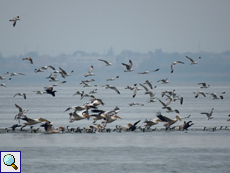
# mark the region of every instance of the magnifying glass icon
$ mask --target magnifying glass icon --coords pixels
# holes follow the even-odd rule
[[[8,154],[4,156],[3,160],[4,164],[8,166],[12,166],[16,171],[18,168],[15,164],[15,159],[13,155],[9,154]]]

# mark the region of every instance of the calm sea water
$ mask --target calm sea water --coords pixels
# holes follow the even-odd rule
[[[187,131],[165,131],[162,122],[155,126],[158,130],[150,132],[127,132],[95,133],[91,134],[87,133],[73,133],[45,134],[43,129],[37,133],[30,133],[29,127],[24,128],[29,132],[5,133],[4,129],[17,123],[14,118],[18,111],[14,104],[17,104],[26,110],[29,109],[27,116],[31,118],[36,118],[41,117],[53,121],[55,127],[61,126],[82,127],[92,125],[93,120],[82,120],[69,123],[69,112],[64,112],[67,107],[77,105],[81,105],[90,99],[84,97],[81,101],[79,96],[73,96],[74,92],[83,90],[87,93],[95,88],[85,88],[77,86],[60,85],[55,88],[58,91],[55,98],[49,95],[37,95],[32,91],[43,90],[43,86],[37,86],[33,85],[25,86],[24,85],[10,86],[6,88],[0,88],[0,114],[1,118],[0,125],[0,147],[1,151],[22,151],[22,172],[133,172],[229,172],[230,168],[229,160],[230,158],[230,148],[229,127],[225,130],[220,130],[220,126],[227,127],[230,122],[226,121],[230,112],[230,97],[229,84],[213,84],[210,89],[200,89],[198,85],[160,85],[155,89],[157,97],[166,103],[166,98],[160,96],[162,91],[175,89],[176,93],[184,97],[184,102],[182,106],[178,101],[170,103],[171,107],[180,111],[179,117],[191,115],[189,119],[183,119],[186,121],[190,120],[195,124]],[[156,117],[156,112],[161,111],[162,114],[171,118],[175,117],[176,113],[166,113],[159,102],[147,103],[149,96],[144,94],[143,90],[138,91],[137,96],[132,98],[133,91],[123,89],[126,87],[122,85],[118,88],[122,94],[119,95],[112,90],[97,86],[98,92],[95,96],[102,99],[105,105],[97,108],[105,110],[112,110],[117,105],[121,110],[118,115],[122,118],[106,126],[114,129],[116,125],[126,125],[141,120],[138,126],[143,126],[144,119],[151,119]],[[200,96],[195,100],[193,92],[200,90],[207,92],[225,92],[223,100],[213,100],[208,94],[207,97]],[[212,107],[214,108],[213,119],[207,120],[206,115],[199,114],[202,112],[210,112]],[[24,92],[28,95],[26,100],[19,96],[13,97],[16,92]],[[144,106],[129,106],[128,103],[136,102],[144,104]],[[209,130],[203,131],[203,127],[216,127],[216,131]],[[177,122],[176,126],[182,122]],[[35,124],[35,128],[40,126]]]

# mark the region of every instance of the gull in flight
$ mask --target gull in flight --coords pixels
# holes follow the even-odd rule
[[[12,79],[10,77],[9,79],[0,84],[0,86],[2,86],[6,87],[5,83],[10,80]]]
[[[18,16],[14,17],[15,18],[8,20],[11,22],[13,22],[13,27],[15,27],[17,20],[20,20],[19,16]]]
[[[118,78],[120,77],[118,76],[114,77],[116,78],[109,78],[105,81],[113,81],[117,79]]]
[[[21,96],[23,96],[25,100],[26,98],[26,94],[24,93],[16,93],[14,96],[14,97],[18,95]]]
[[[195,94],[195,98],[197,98],[200,94],[204,96],[205,97],[206,97],[205,93],[201,91],[196,91],[198,92],[192,92]]]
[[[150,99],[155,99],[156,97],[155,96],[156,92],[154,93],[147,88],[147,87],[140,83],[141,86],[146,90],[145,94],[149,94],[150,95]]]
[[[137,73],[140,74],[148,74],[150,72],[155,72],[159,70],[160,69],[155,69],[157,70],[146,71]]]
[[[107,66],[111,66],[113,61],[109,62],[105,60],[101,59],[97,59],[100,61],[104,62],[106,65]]]
[[[199,59],[201,59],[201,57],[200,57],[196,60],[194,60],[191,58],[187,56],[185,57],[188,58],[191,62],[191,66],[193,64],[197,64]]]
[[[203,114],[207,115],[207,120],[214,118],[212,116],[214,108],[212,108],[210,113],[204,112],[200,113]]]
[[[159,81],[163,82],[160,84],[166,84],[171,82],[168,81],[169,77],[168,78],[159,80],[156,82],[161,82]]]
[[[153,81],[146,80],[143,84],[147,84],[150,88],[151,89],[153,89],[151,82]],[[157,86],[153,87],[156,88],[156,87]]]
[[[8,75],[10,73],[8,72],[2,76],[0,76],[0,80],[4,80],[6,75]]]
[[[173,73],[174,69],[173,70],[173,66],[179,63],[184,64],[184,62],[180,61],[176,61],[172,63],[171,66],[171,73]]]
[[[131,60],[129,60],[129,65],[124,63],[121,64],[125,66],[126,66],[126,70],[123,71],[125,72],[129,72],[133,71],[132,66],[133,64]]]
[[[74,70],[73,70],[68,73],[67,74],[65,70],[64,70],[60,67],[58,68],[62,71],[61,72],[65,77],[70,76],[70,74],[74,72]]]
[[[203,85],[199,88],[207,88],[211,86],[209,85],[208,85],[205,83],[198,83],[198,85]]]
[[[119,90],[114,86],[106,84],[107,85],[104,85],[101,87],[105,86],[106,89],[110,88],[111,89],[115,91],[119,94],[120,94]]]
[[[22,59],[23,60],[27,60],[31,63],[29,64],[33,64],[33,59],[31,57],[27,57]]]
[[[95,69],[94,68],[91,64],[91,67],[87,74],[85,74],[85,77],[92,76],[96,76],[91,72]]]

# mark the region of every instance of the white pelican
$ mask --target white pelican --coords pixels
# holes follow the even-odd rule
[[[148,74],[150,72],[155,72],[159,70],[160,69],[155,69],[157,70],[146,71],[137,73],[140,74]]]
[[[205,114],[207,116],[207,120],[214,118],[212,116],[214,108],[212,108],[210,113],[204,112],[200,113],[202,114]]]
[[[20,20],[19,16],[18,16],[14,17],[15,18],[8,20],[11,22],[13,22],[13,27],[17,26],[16,25],[17,20]]]
[[[166,84],[171,82],[168,81],[169,77],[168,78],[159,80],[156,82],[161,82],[159,81],[163,82],[160,84]]]
[[[109,78],[105,80],[108,81],[113,81],[117,79],[118,78],[120,77],[118,76],[114,77],[116,78]]]
[[[128,122],[127,126],[123,126],[119,127],[119,130],[128,131],[135,131],[136,130],[136,126],[141,120],[138,121],[133,124],[129,123]]]
[[[12,79],[10,77],[9,79],[0,84],[0,86],[2,86],[6,87],[5,83],[9,81],[10,80]]]
[[[204,96],[205,97],[206,97],[205,93],[201,91],[196,91],[198,92],[192,92],[195,94],[195,98],[197,98],[200,94]]]
[[[119,90],[114,86],[106,84],[105,87],[105,89],[109,89],[108,88],[113,90],[117,92],[119,94],[120,94]]]
[[[106,65],[107,66],[111,66],[113,61],[109,62],[105,60],[101,59],[97,59],[100,61],[104,62]]]
[[[73,117],[69,119],[71,120],[69,122],[73,123],[71,122],[81,120],[83,119],[92,117],[89,115],[88,114],[88,108],[87,110],[83,110],[83,111],[77,113],[76,110],[72,113],[69,113],[70,117]]]
[[[50,134],[51,133],[59,133],[61,129],[63,131],[66,129],[64,127],[60,126],[59,125],[58,130],[55,130],[53,127],[53,122],[49,123],[51,122],[46,122],[46,123],[41,125],[41,127],[44,127],[46,132],[46,133]]]
[[[191,122],[193,121],[187,121],[189,122],[184,121],[184,122],[178,125],[179,130],[188,130],[188,129],[190,126],[195,125]],[[191,124],[190,125],[190,123],[191,123]]]
[[[21,127],[21,129],[28,125],[33,125],[46,121],[44,122],[49,122],[49,121],[43,118],[40,118],[40,117],[37,119],[33,119],[29,118],[26,116],[25,116],[22,118],[20,119],[27,121],[23,124],[25,125]]]
[[[193,64],[197,64],[199,59],[201,59],[201,57],[200,57],[196,60],[194,60],[191,58],[187,56],[185,57],[188,58],[191,62],[191,66]]]
[[[107,124],[107,123],[111,123],[118,119],[122,119],[122,118],[118,116],[116,114],[111,116],[106,116],[106,120],[104,121],[102,121],[103,126],[105,127]]]
[[[95,76],[94,73],[92,73],[94,69],[94,68],[91,64],[91,67],[87,74],[85,74],[85,77],[91,76]]]
[[[126,70],[123,71],[125,72],[129,72],[133,71],[132,66],[133,64],[131,60],[129,60],[129,65],[124,63],[121,64],[125,66],[126,66]]]
[[[206,83],[198,83],[198,85],[203,85],[199,88],[209,88],[211,86],[206,84]]]
[[[172,125],[178,121],[178,120],[182,121],[181,120],[176,114],[175,119],[171,119],[165,116],[161,115],[160,111],[159,113],[158,111],[156,115],[160,120],[160,121],[165,122],[167,122],[163,125],[166,126],[166,129],[169,129],[171,125]]]
[[[160,119],[158,118],[154,118],[156,119],[147,120],[147,119],[142,123],[146,123],[145,124],[144,126],[149,128],[150,127],[159,123]]]
[[[101,105],[99,104],[104,105],[104,103],[101,99],[97,98],[92,98],[90,104],[89,102],[88,106],[94,106],[94,107],[99,105]]]
[[[174,69],[173,70],[173,66],[179,63],[184,64],[184,62],[180,61],[176,61],[172,63],[171,66],[171,73],[173,73]]]
[[[29,64],[33,64],[33,59],[31,57],[27,57],[22,59],[23,60],[27,60],[31,63]]]
[[[60,67],[58,68],[62,71],[61,72],[65,77],[70,76],[70,74],[74,72],[74,70],[73,70],[68,73],[67,74],[65,70],[64,70]]]
[[[14,96],[14,97],[18,95],[19,96],[23,96],[25,100],[26,98],[26,94],[24,93],[16,93]]]

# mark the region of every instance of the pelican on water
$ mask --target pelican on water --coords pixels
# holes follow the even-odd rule
[[[165,116],[164,116],[159,112],[157,112],[156,116],[159,118],[161,122],[167,122],[163,125],[166,126],[166,130],[170,128],[170,126],[177,122],[178,120],[182,121],[181,120],[176,114],[175,119],[171,119]]]
[[[66,129],[64,127],[60,126],[59,125],[58,130],[55,130],[53,127],[53,122],[47,122],[44,124],[40,125],[40,126],[45,128],[46,133],[50,134],[51,133],[59,133],[61,129],[63,131]]]
[[[25,116],[22,118],[20,119],[27,121],[23,124],[25,125],[21,127],[21,129],[28,125],[33,125],[46,121],[44,122],[49,122],[49,121],[43,118],[40,118],[40,117],[37,119],[33,119],[29,118],[26,116]]]

